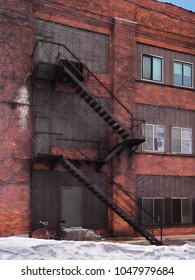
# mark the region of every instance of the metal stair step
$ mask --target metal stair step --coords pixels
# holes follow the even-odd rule
[[[116,124],[116,122],[113,118],[112,120],[109,120],[108,123],[110,126],[114,126],[112,125]]]
[[[105,117],[103,116],[107,115],[107,112],[105,111],[103,111],[100,113],[99,114],[100,117]]]
[[[116,132],[119,134],[122,134],[126,131],[122,128]]]
[[[82,87],[78,86],[77,85],[74,89],[77,93],[81,94],[84,90]]]
[[[109,115],[103,118],[106,122],[110,120],[112,117]]]
[[[70,161],[66,159],[63,164],[67,167],[67,170],[73,174],[73,176],[82,182],[84,186],[85,186],[90,190],[109,207],[116,213],[125,221],[141,234],[143,236],[153,244],[159,245],[162,243],[157,239],[149,232],[137,222],[133,220],[128,212],[120,206],[114,201],[109,196],[109,198],[102,192],[101,188],[98,188],[98,185],[88,182],[87,183],[88,180],[83,172]]]
[[[90,101],[90,105],[89,103],[90,107],[94,108],[97,104],[98,106],[98,103],[94,100],[91,102]]]
[[[85,101],[86,102],[88,103],[94,99],[89,95],[83,98]]]
[[[88,90],[78,78],[79,77],[75,76],[73,72],[65,66],[62,68],[65,70],[63,70],[66,76],[71,80],[72,86],[75,90],[77,92],[78,92],[80,97],[83,98],[86,103],[88,103],[91,108],[101,117],[102,117],[105,122],[107,122],[108,125],[112,127],[114,131],[120,135],[123,139],[126,139],[129,135],[128,130],[124,128],[123,127],[119,120],[118,120],[106,109],[100,105],[95,101],[90,90]],[[125,135],[121,135],[124,133],[125,131]],[[122,129],[119,128],[121,127]],[[77,83],[77,87],[76,85]]]
[[[84,90],[80,93],[80,97],[84,98],[86,96],[90,94]]]
[[[102,107],[98,105],[94,110],[96,111],[94,112],[98,112],[103,109],[102,108]]]
[[[119,129],[120,128],[122,127],[118,124],[114,126],[111,127],[115,130],[115,131]],[[116,123],[115,122],[115,124],[116,124]]]

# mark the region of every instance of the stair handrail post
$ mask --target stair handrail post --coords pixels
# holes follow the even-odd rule
[[[128,191],[126,191],[122,185],[116,182],[110,178],[109,177],[107,174],[102,171],[100,172],[107,178],[109,178],[110,182],[116,187],[115,191],[116,195],[118,190],[119,189],[132,200],[139,209],[143,211],[154,220],[154,224],[149,226],[152,228],[152,233],[158,226],[160,229],[160,237],[162,240],[162,223],[160,222],[153,216],[144,208],[139,204],[137,200],[132,197]],[[78,148],[76,148],[81,155],[83,156],[95,166],[100,170],[100,168],[96,165],[94,164],[92,160],[91,160]],[[135,207],[134,208],[135,210]]]
[[[36,49],[39,42],[48,43],[60,46],[64,48],[85,68],[102,87],[117,101],[130,116],[132,121],[133,116],[132,114],[120,100],[104,85],[92,72],[92,71],[88,69],[76,55],[65,45],[60,43],[58,43],[51,41],[47,40],[37,39],[35,43],[34,50],[33,48],[32,57],[34,54]]]

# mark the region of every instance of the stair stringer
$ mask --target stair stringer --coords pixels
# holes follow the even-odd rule
[[[63,66],[63,69],[70,81],[71,86],[87,104],[105,121],[120,137],[124,139],[129,139],[127,138],[131,137],[132,132],[128,129],[122,124],[120,122],[112,113],[110,113],[108,109],[101,105],[97,102],[95,96],[93,96],[92,92],[81,82],[77,78],[67,67]]]
[[[120,206],[110,197],[95,183],[93,183],[91,179],[87,176],[72,163],[69,159],[63,158],[63,163],[69,172],[76,178],[86,187],[92,192],[102,201],[132,227],[150,242],[151,244],[156,245],[162,245],[162,242],[159,240],[143,226],[137,221],[134,219]]]

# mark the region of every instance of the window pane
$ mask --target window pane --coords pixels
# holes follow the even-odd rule
[[[182,141],[181,145],[182,153],[192,153],[192,133],[191,129],[182,129],[181,133],[182,133],[181,135]]]
[[[149,151],[153,150],[153,126],[151,125],[145,125],[145,142],[143,144],[143,150],[151,150]]]
[[[184,67],[184,74],[183,81],[183,85],[190,87],[192,87],[192,65],[189,65],[185,64]]]
[[[144,209],[150,214],[148,214],[144,211],[142,211],[142,223],[146,225],[152,224],[153,220],[152,222],[153,208],[153,200],[151,199],[143,199],[142,201],[142,205],[143,209]]]
[[[153,58],[153,80],[158,81],[162,81],[162,59],[158,58]]]
[[[172,152],[181,152],[181,129],[179,128],[172,128]]]
[[[164,151],[164,141],[165,137],[164,132],[164,127],[160,126],[155,126],[154,129],[154,150],[157,151]]]
[[[185,223],[192,223],[192,204],[191,200],[187,199],[182,199],[182,222]]]
[[[152,68],[151,61],[151,57],[145,56],[143,56],[143,71],[142,75],[143,73],[143,78],[145,79],[149,79],[149,80],[153,79],[151,77]]]
[[[164,223],[164,200],[162,199],[154,199],[154,216],[158,222],[163,223]],[[155,221],[154,222],[155,224]]]
[[[174,62],[173,67],[174,75],[173,79],[174,77],[174,84],[181,85],[182,85],[182,65],[183,64],[179,63]]]
[[[172,199],[172,223],[181,223],[181,199]]]

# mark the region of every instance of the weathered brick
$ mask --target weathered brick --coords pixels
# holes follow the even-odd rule
[[[191,110],[195,110],[195,98],[194,91],[139,82],[135,80],[136,64],[136,42],[144,43],[190,54],[195,54],[194,43],[194,25],[191,20],[195,18],[194,14],[183,9],[152,0],[123,1],[119,0],[86,0],[78,1],[74,0],[66,1],[59,0],[51,1],[53,5],[36,0],[31,1],[23,0],[8,0],[1,3],[1,9],[5,11],[2,16],[1,29],[2,33],[0,54],[1,58],[0,70],[3,69],[0,84],[0,108],[1,112],[0,131],[0,161],[0,236],[6,236],[21,233],[28,233],[30,226],[30,169],[32,118],[31,87],[29,75],[32,71],[32,53],[34,45],[34,18],[38,18],[110,35],[110,75],[97,75],[101,80],[121,101],[127,107],[130,112],[134,113],[136,103],[141,103],[162,106],[171,106]],[[128,190],[135,194],[134,178],[135,174],[173,175],[177,173],[181,176],[195,176],[194,158],[148,155],[137,155],[131,158],[127,149],[113,160],[113,165],[104,167],[108,173],[112,174],[114,179]],[[134,230],[127,225],[122,219],[109,211],[109,231],[116,235],[135,235]],[[180,233],[186,234],[195,232],[193,227],[179,228]],[[174,234],[178,232],[178,228],[173,227],[165,230],[164,234]],[[50,168],[46,165],[37,164],[35,168],[45,169]],[[35,85],[42,88],[46,86],[45,82],[40,82]],[[64,86],[57,84],[57,90],[63,90]],[[57,147],[53,152],[58,153]],[[72,151],[67,152],[74,156]],[[127,114],[123,109],[123,115]],[[127,120],[126,125],[130,126]],[[88,150],[88,154],[92,153]]]

